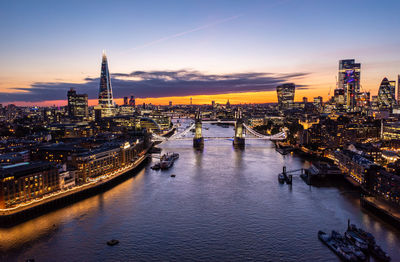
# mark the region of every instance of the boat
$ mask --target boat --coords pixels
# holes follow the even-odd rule
[[[173,178],[177,176],[175,174],[171,174],[171,178],[172,176]]]
[[[355,262],[360,260],[357,257],[351,249],[345,242],[341,240],[341,235],[337,232],[332,230],[332,234],[330,236],[326,233],[322,231],[318,231],[318,237],[322,243],[323,242],[326,245],[338,256],[344,261],[349,262]]]
[[[154,170],[159,170],[160,168],[160,163],[157,163],[150,168]]]
[[[108,241],[107,240],[107,245],[112,246],[119,244],[119,241],[115,239],[113,239]]]
[[[172,167],[172,166],[174,162],[173,160],[164,160],[160,162],[160,168],[163,170],[167,169],[171,167]]]
[[[283,174],[279,174],[278,177],[278,179],[279,183],[283,184],[285,181],[284,175]]]
[[[169,168],[172,167],[173,164],[175,160],[177,160],[179,158],[179,154],[177,153],[171,153],[173,154],[168,153],[166,154],[164,154],[160,159],[160,164],[159,162],[160,169],[164,170]]]
[[[364,251],[368,251],[368,246],[367,242],[366,242],[355,233],[351,231],[346,231],[344,234],[346,238],[356,246],[360,248],[360,249]]]
[[[350,221],[348,221],[348,228],[346,232],[350,232],[348,233],[356,236],[360,239],[367,243],[369,253],[375,258],[380,261],[384,261],[386,262],[391,261],[391,257],[385,252],[384,252],[380,246],[376,244],[375,238],[371,233],[367,232],[353,224],[350,224]]]

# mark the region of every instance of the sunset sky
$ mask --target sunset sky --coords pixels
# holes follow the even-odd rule
[[[97,103],[101,59],[102,51],[106,49],[115,99],[120,104],[123,96],[134,95],[139,98],[138,103],[168,104],[170,100],[175,104],[188,103],[191,96],[196,104],[210,103],[212,99],[223,104],[228,99],[233,103],[264,103],[277,101],[275,86],[285,82],[294,82],[298,87],[295,98],[322,96],[326,99],[331,88],[331,95],[335,86],[339,60],[352,58],[361,63],[361,84],[364,90],[376,95],[380,82],[385,76],[394,81],[400,72],[400,1],[345,0],[329,1],[318,0],[212,1],[63,1],[0,1],[0,104],[14,103],[20,105],[65,105],[67,90],[72,86],[80,93],[88,93],[92,105]]]

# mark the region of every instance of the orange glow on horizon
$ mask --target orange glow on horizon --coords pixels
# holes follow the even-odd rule
[[[232,93],[213,95],[178,96],[171,97],[149,98],[136,98],[136,105],[140,105],[144,103],[156,105],[168,105],[171,100],[173,105],[190,104],[190,98],[192,98],[192,103],[198,105],[209,104],[213,101],[220,104],[225,104],[229,100],[231,104],[250,104],[273,103],[277,103],[277,96],[276,91],[269,91],[265,92],[256,92]],[[295,101],[302,101],[303,96],[308,97],[310,102],[315,96],[321,95],[326,102],[328,98],[327,93],[324,89],[301,89],[296,91]],[[18,106],[67,106],[67,100],[48,100],[50,101],[36,102],[9,102],[3,104],[14,104]],[[89,99],[89,106],[93,106],[98,104],[98,99]],[[119,105],[123,105],[123,98],[117,98],[113,101]],[[324,97],[323,93],[327,94]]]

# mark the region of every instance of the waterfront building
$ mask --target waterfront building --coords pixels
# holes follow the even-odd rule
[[[348,174],[352,181],[361,186],[365,189],[371,189],[373,182],[373,178],[376,177],[377,171],[381,168],[373,162],[358,154],[349,150],[338,150],[334,152],[335,163],[342,171],[342,173]]]
[[[26,162],[0,167],[0,209],[9,208],[21,203],[30,201],[34,199],[39,198],[47,194],[58,191],[60,188],[59,173],[57,166],[47,162],[34,162],[32,163]]]
[[[101,117],[108,117],[113,116],[114,112],[114,106],[113,95],[112,91],[111,80],[108,67],[108,62],[105,53],[103,53],[102,60],[101,69],[100,82],[99,95],[98,102],[100,107],[102,111],[101,113]]]
[[[378,101],[379,109],[384,110],[392,109],[392,108],[395,104],[396,101],[395,96],[395,81],[390,81],[385,77],[382,81],[379,88],[378,95]]]
[[[389,202],[390,202],[395,205],[400,206],[400,176],[397,174],[393,174],[382,169],[381,168],[374,178],[373,185],[373,190],[372,190],[376,195]]]
[[[348,111],[354,111],[356,104],[356,94],[360,92],[360,79],[361,63],[355,63],[355,59],[347,59],[345,60],[340,60],[339,63],[338,84],[338,88],[343,90],[344,96],[344,102],[345,106]]]
[[[75,89],[71,88],[68,92],[67,94],[68,100],[68,114],[70,118],[84,118],[88,117],[88,95],[86,94],[77,94]]]
[[[293,83],[289,83],[278,86],[276,88],[278,100],[278,105],[280,109],[284,110],[293,108],[295,91],[295,84]]]
[[[127,141],[116,143],[106,144],[99,148],[81,153],[76,155],[76,168],[75,172],[78,185],[79,184],[83,184],[88,182],[92,179],[102,175],[107,175],[128,164],[133,162],[140,152],[144,151],[145,145],[144,139],[140,141],[132,142]]]

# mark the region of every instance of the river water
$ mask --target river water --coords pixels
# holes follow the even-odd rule
[[[37,218],[9,229],[0,229],[0,261],[24,261],[29,258],[41,261],[239,261],[247,260],[262,261],[338,261],[337,257],[316,238],[318,230],[329,232],[334,229],[344,233],[348,219],[375,235],[377,241],[392,257],[392,261],[400,261],[400,232],[385,222],[360,208],[358,193],[344,183],[315,187],[306,185],[300,177],[294,176],[292,186],[278,184],[277,175],[285,164],[288,170],[301,168],[309,163],[294,155],[282,156],[274,150],[272,143],[260,140],[247,140],[245,150],[234,150],[230,139],[210,139],[205,141],[205,146],[202,152],[192,149],[192,140],[170,141],[161,144],[162,152],[178,152],[180,156],[171,169],[166,171],[152,171],[149,164],[136,175],[106,192]],[[233,127],[225,128],[204,123],[204,136],[233,136]],[[118,239],[121,244],[111,247],[106,245],[107,240]],[[177,174],[171,179],[170,174]]]

